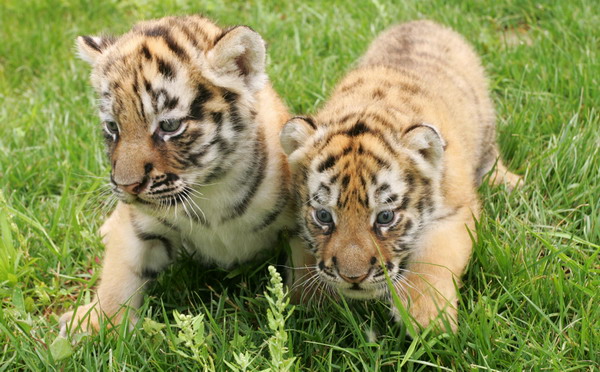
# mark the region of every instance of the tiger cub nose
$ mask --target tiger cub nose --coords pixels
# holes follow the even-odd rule
[[[117,186],[124,191],[132,195],[136,195],[140,193],[145,189],[149,182],[149,177],[145,177],[141,182],[138,182],[126,185],[118,184]]]
[[[346,276],[340,273],[339,272],[339,276],[345,281],[349,283],[356,284],[360,283],[366,279],[368,275],[368,273],[365,274],[360,276]]]

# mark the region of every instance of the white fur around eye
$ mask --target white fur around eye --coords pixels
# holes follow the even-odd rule
[[[187,125],[186,123],[182,123],[177,131],[173,132],[169,132],[169,134],[164,134],[162,138],[163,138],[164,141],[168,141],[170,138],[175,137],[183,133],[187,127]]]

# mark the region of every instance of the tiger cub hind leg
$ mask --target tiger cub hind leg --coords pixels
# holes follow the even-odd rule
[[[523,186],[523,178],[515,173],[510,172],[499,158],[496,164],[492,171],[489,175],[489,182],[493,185],[497,186],[504,185],[510,190]]]

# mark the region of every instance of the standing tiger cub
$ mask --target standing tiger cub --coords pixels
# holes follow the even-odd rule
[[[201,260],[225,267],[248,260],[274,245],[280,230],[293,227],[294,219],[289,200],[290,175],[286,159],[279,142],[279,132],[289,116],[287,110],[268,82],[265,72],[265,43],[259,35],[248,27],[240,26],[224,30],[200,15],[159,19],[139,23],[129,32],[117,38],[83,36],[77,39],[79,54],[93,66],[91,81],[100,98],[99,108],[111,166],[111,185],[120,202],[100,230],[106,249],[100,284],[93,302],[63,315],[60,320],[62,334],[69,329],[97,329],[101,318],[108,317],[114,325],[122,320],[125,305],[137,308],[141,303],[143,285],[171,263],[181,249],[185,249]]]
[[[495,183],[505,182],[513,188],[520,178],[509,173],[500,161],[495,138],[495,116],[482,66],[476,54],[460,35],[431,21],[416,21],[393,27],[374,41],[356,68],[339,83],[328,103],[313,117],[295,117],[286,124],[281,135],[282,146],[288,155],[295,185],[301,236],[310,249],[306,254],[298,240],[293,245],[293,265],[306,271],[295,275],[294,289],[312,293],[295,293],[296,297],[310,298],[319,292],[334,289],[345,297],[360,299],[391,297],[385,275],[387,271],[399,296],[414,319],[424,327],[444,313],[454,331],[457,325],[457,286],[471,255],[474,220],[479,214],[479,203],[476,189],[487,173],[495,169],[489,180]],[[308,278],[319,278],[316,291],[301,284]]]

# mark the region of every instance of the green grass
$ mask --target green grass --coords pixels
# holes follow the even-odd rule
[[[149,0],[126,1],[38,0],[3,0],[0,9],[0,370],[125,370],[198,369],[198,359],[222,371],[250,360],[249,370],[272,367],[275,352],[288,345],[280,359],[294,359],[292,369],[334,371],[395,370],[597,370],[600,366],[600,149],[600,45],[598,1],[591,0],[559,1],[402,1],[301,1],[199,1]],[[477,228],[479,237],[461,292],[458,334],[428,335],[410,340],[401,325],[392,323],[385,303],[323,303],[318,310],[297,307],[285,322],[285,327],[269,327],[268,308],[284,317],[292,308],[280,309],[264,295],[270,279],[266,263],[244,265],[232,273],[182,262],[168,270],[149,289],[140,314],[155,322],[140,322],[132,333],[125,328],[76,338],[73,346],[56,344],[58,315],[78,302],[88,302],[98,277],[103,249],[96,231],[110,209],[101,196],[108,171],[86,65],[74,56],[75,35],[102,32],[122,33],[139,19],[200,11],[224,25],[249,24],[269,41],[269,72],[274,85],[295,113],[314,112],[376,34],[392,23],[426,17],[454,27],[476,46],[488,71],[499,118],[499,140],[504,158],[513,170],[525,175],[526,186],[509,194],[504,188],[481,187],[484,211]],[[176,311],[195,316],[195,325],[177,327]]]

